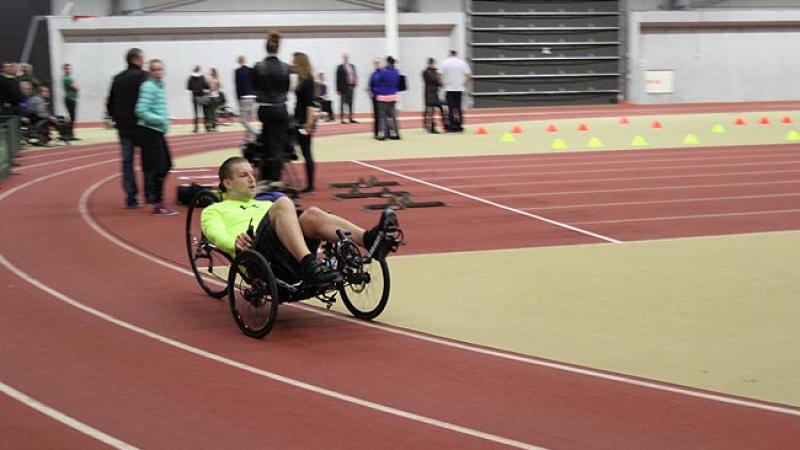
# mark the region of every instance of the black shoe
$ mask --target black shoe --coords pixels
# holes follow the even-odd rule
[[[387,139],[384,137],[376,137],[375,139],[379,141],[384,141]]]
[[[373,228],[364,233],[364,242],[370,256],[376,259],[384,259],[389,252],[396,252],[403,239],[403,235],[402,231],[399,227],[399,221],[395,212],[391,209],[387,208],[382,213],[378,224]]]
[[[336,283],[340,283],[343,279],[342,274],[328,267],[319,260],[312,257],[303,260],[302,264],[303,268],[303,282],[309,285],[320,286],[328,286]]]
[[[315,191],[314,187],[309,186],[299,192],[304,193],[311,193],[315,192]]]
[[[389,139],[394,140],[401,140],[401,137],[398,135],[394,136],[390,136]]]
[[[357,120],[351,119],[348,121],[351,123],[360,123],[356,121]]]

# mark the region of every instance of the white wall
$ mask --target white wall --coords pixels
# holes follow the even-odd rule
[[[797,50],[800,46],[800,10],[764,11],[707,11],[632,12],[629,21],[629,68],[627,90],[627,98],[634,103],[714,102],[721,101],[789,100],[800,99],[800,61],[797,57]],[[646,93],[644,77],[647,70],[674,70],[674,92],[666,94]]]
[[[280,56],[288,61],[293,51],[308,52],[316,72],[325,72],[330,90],[334,91],[335,67],[340,63],[342,52],[349,52],[351,61],[357,66],[359,81],[355,107],[357,112],[368,112],[372,107],[364,90],[372,67],[372,58],[385,55],[385,41],[383,37],[383,12],[354,14],[294,14],[155,16],[108,17],[74,21],[68,18],[49,17],[52,64],[55,69],[68,61],[73,67],[74,77],[81,87],[78,116],[80,121],[101,121],[104,101],[114,74],[124,69],[124,55],[130,47],[142,48],[147,58],[160,58],[166,63],[166,80],[172,117],[191,118],[190,94],[184,88],[193,64],[201,64],[203,68],[216,67],[220,73],[222,84],[230,105],[236,107],[232,72],[236,66],[235,60],[238,55],[246,55],[249,64],[264,57],[264,37],[266,31],[273,28],[281,30],[284,35]],[[424,68],[426,57],[444,58],[449,47],[464,50],[463,14],[428,14],[400,14],[400,53],[397,57],[399,69],[408,76],[409,91],[403,94],[401,104],[404,110],[421,110],[423,94],[420,74]],[[57,108],[62,108],[60,84],[54,83]],[[53,71],[54,79],[60,79],[60,73]],[[338,98],[333,105],[338,111]]]

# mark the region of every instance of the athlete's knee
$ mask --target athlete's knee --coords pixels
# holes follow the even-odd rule
[[[301,223],[309,225],[312,224],[320,224],[324,222],[328,214],[321,209],[317,207],[311,207],[304,211],[300,218]]]

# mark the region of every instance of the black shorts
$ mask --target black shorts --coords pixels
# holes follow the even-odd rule
[[[256,234],[256,239],[253,248],[258,252],[263,255],[268,262],[276,278],[280,279],[288,283],[293,284],[302,279],[302,266],[282,243],[279,238],[277,232],[270,222],[269,215],[265,215],[259,224]],[[320,240],[305,238],[306,244],[312,255],[315,255],[320,244]]]

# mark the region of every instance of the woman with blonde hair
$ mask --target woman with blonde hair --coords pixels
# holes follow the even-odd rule
[[[300,51],[293,54],[292,68],[298,79],[295,91],[296,99],[294,118],[297,129],[297,141],[301,149],[305,163],[307,184],[301,192],[308,193],[314,192],[314,178],[315,166],[311,150],[311,141],[315,126],[315,116],[316,108],[314,104],[315,92],[315,84],[312,68],[308,56]]]

